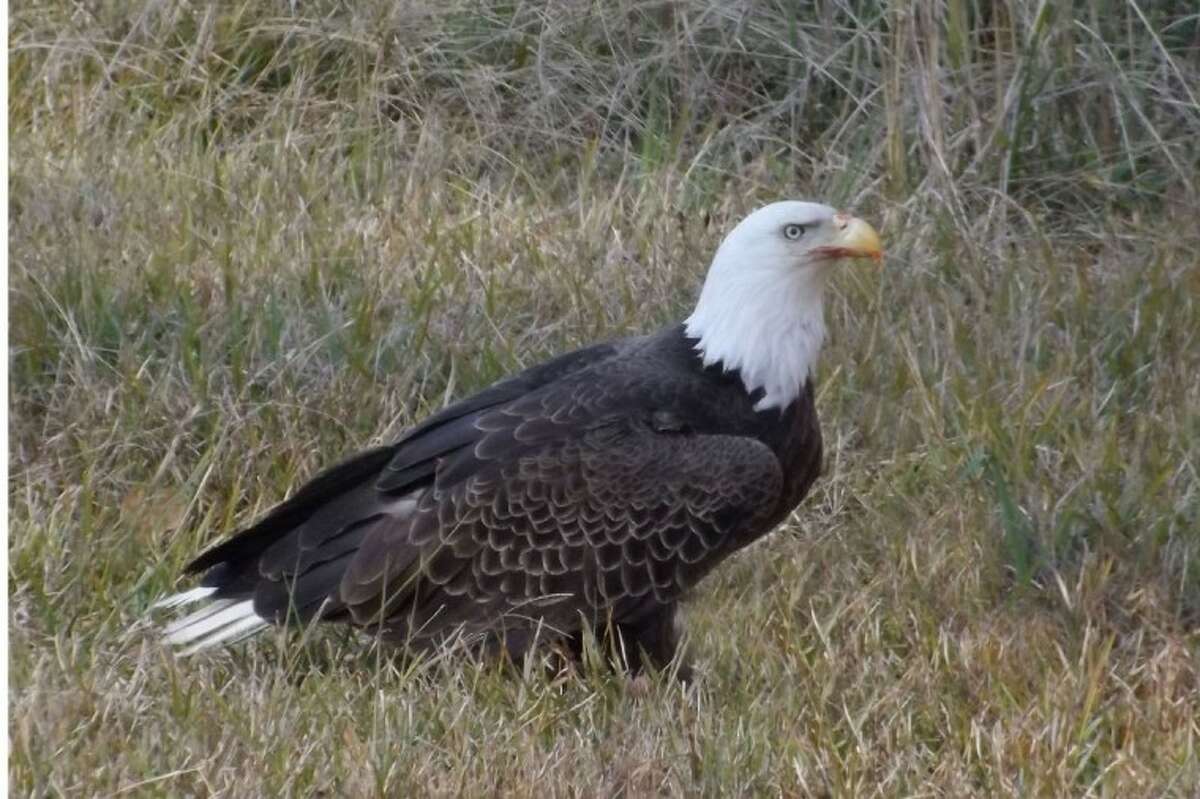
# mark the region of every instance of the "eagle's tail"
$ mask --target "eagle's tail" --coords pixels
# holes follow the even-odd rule
[[[187,573],[205,572],[201,586],[168,596],[155,604],[152,609],[178,609],[204,602],[198,609],[168,624],[163,632],[166,641],[181,648],[181,655],[247,638],[269,627],[295,618],[306,621],[322,614],[328,603],[323,600],[335,594],[343,571],[381,510],[374,486],[380,472],[394,454],[393,447],[380,447],[366,452],[317,476],[251,527],[203,553],[186,568]]]

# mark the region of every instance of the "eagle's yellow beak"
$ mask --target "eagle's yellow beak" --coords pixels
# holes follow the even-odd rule
[[[816,248],[814,252],[822,256],[832,258],[855,258],[868,257],[880,262],[883,255],[882,245],[878,234],[870,224],[859,218],[840,212],[833,216],[833,223],[837,231],[831,244]]]

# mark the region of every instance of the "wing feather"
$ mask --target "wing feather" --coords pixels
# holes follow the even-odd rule
[[[439,472],[434,485],[422,498],[408,532],[390,528],[372,532],[346,570],[338,594],[354,618],[364,623],[380,618],[384,584],[396,587],[403,565],[389,565],[384,553],[394,546],[418,548],[425,589],[387,596],[385,614],[392,633],[411,640],[414,636],[433,637],[454,632],[447,625],[469,620],[475,630],[510,628],[529,622],[531,602],[540,608],[536,618],[571,630],[626,608],[644,608],[645,600],[670,603],[771,518],[780,499],[782,476],[779,461],[765,444],[748,437],[660,432],[636,413],[606,418],[602,424],[549,431],[574,413],[552,409],[544,399],[523,402],[523,413],[545,415],[537,424],[515,412],[489,413],[481,424],[488,447],[477,443],[467,456],[475,462],[469,476],[452,481]],[[451,458],[440,467],[451,471],[460,467]]]

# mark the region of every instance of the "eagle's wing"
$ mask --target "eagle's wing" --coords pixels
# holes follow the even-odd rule
[[[288,550],[288,544],[304,539],[302,549],[313,554],[319,550],[323,536],[340,534],[347,526],[361,527],[363,519],[373,511],[386,512],[388,496],[401,494],[406,488],[417,487],[430,476],[438,458],[466,444],[477,433],[467,433],[480,414],[530,394],[566,376],[612,356],[617,351],[617,343],[602,343],[567,353],[506,378],[473,395],[453,403],[409,430],[397,443],[371,448],[316,475],[285,501],[278,504],[252,526],[237,533],[193,559],[184,570],[189,573],[207,572],[204,585],[221,586],[219,593],[232,596],[254,586],[260,571],[265,575],[280,570],[265,564],[246,573],[246,567],[268,554],[276,561],[301,556]]]
[[[495,636],[515,654],[538,624],[568,632],[597,621],[634,619],[670,603],[730,552],[761,534],[781,507],[782,468],[769,447],[754,438],[720,434],[700,419],[675,418],[696,388],[656,379],[652,397],[645,394],[644,375],[606,345],[559,358],[501,383],[430,418],[396,444],[371,450],[322,474],[252,527],[200,556],[188,569],[206,572],[201,587],[165,600],[171,606],[203,599],[210,604],[168,628],[168,638],[193,650],[231,640],[287,618],[340,620],[375,627],[417,643],[434,643],[456,632]]]
[[[325,612],[348,612],[359,625],[383,624],[392,634],[412,640],[436,640],[449,633],[492,634],[502,628],[511,645],[526,640],[530,628],[543,624],[548,631],[570,632],[606,619],[619,622],[671,603],[726,555],[755,537],[778,506],[782,483],[781,465],[769,448],[757,440],[739,436],[698,434],[650,412],[618,412],[584,421],[577,402],[554,393],[483,414],[472,423],[477,435],[471,445],[437,461],[435,481],[406,513],[378,518],[354,554]]]

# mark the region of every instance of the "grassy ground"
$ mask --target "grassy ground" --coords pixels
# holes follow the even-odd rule
[[[221,4],[13,3],[10,37],[10,780],[16,795],[384,795],[1197,796],[1200,772],[1200,20],[1190,2],[946,3],[939,4],[642,2],[536,4],[267,2]],[[367,643],[337,633],[267,639],[209,657],[175,660],[145,614],[192,554],[282,498],[317,468],[518,367],[587,341],[648,329],[686,313],[720,235],[757,204],[782,197],[817,197],[858,210],[882,229],[890,254],[883,267],[847,267],[832,294],[818,400],[829,450],[825,478],[789,524],[711,576],[687,607],[700,684],[634,686],[599,669],[554,678],[455,663],[388,664]]]

